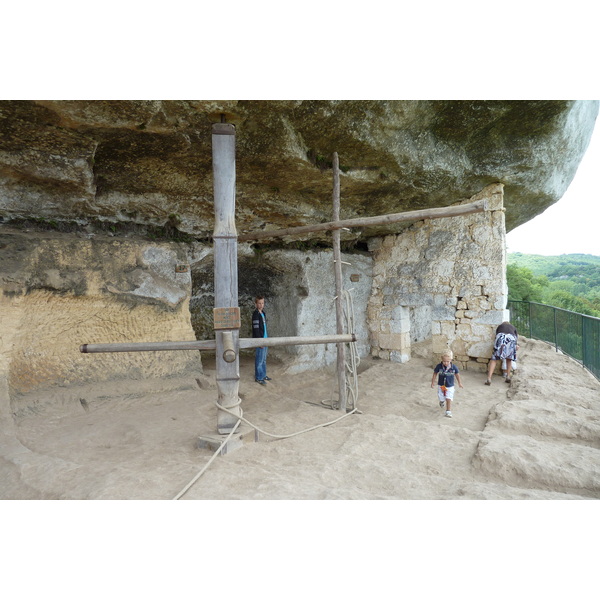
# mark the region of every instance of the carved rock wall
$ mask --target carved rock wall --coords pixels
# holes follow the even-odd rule
[[[412,345],[431,339],[430,354],[432,362],[437,362],[440,353],[449,348],[454,352],[455,362],[464,369],[485,370],[491,352],[496,326],[508,318],[506,277],[505,228],[502,184],[490,185],[468,201],[487,198],[489,210],[468,216],[438,219],[419,222],[400,235],[372,240],[370,246],[374,256],[374,274],[373,289],[368,308],[368,318],[373,355],[398,362],[410,360]]]
[[[290,251],[276,251],[268,254],[278,261],[285,260],[295,267],[286,269],[283,275],[275,284],[274,295],[270,302],[272,309],[270,319],[270,330],[272,335],[283,336],[301,336],[332,335],[336,333],[335,283],[333,251],[310,252]],[[342,274],[343,288],[351,293],[352,303],[347,305],[348,313],[354,316],[354,332],[357,337],[357,350],[361,356],[368,355],[370,348],[366,312],[372,284],[372,258],[359,254],[342,254]],[[290,361],[288,372],[296,373],[336,363],[337,349],[335,344],[319,344],[285,348],[285,360]]]
[[[241,314],[240,337],[251,337],[251,316],[254,309],[254,298],[258,295],[265,295],[265,311],[268,317],[270,337],[310,336],[336,333],[335,288],[332,251],[269,250],[256,255],[248,246],[240,245],[238,255],[238,285]],[[342,254],[343,285],[352,295],[359,355],[368,355],[369,347],[366,308],[371,291],[372,275],[372,258],[365,253]],[[212,252],[208,251],[192,266],[193,294],[191,304],[192,320],[198,339],[212,338],[212,309],[214,305],[213,262]],[[291,373],[325,366],[336,361],[336,345],[305,345],[271,348],[268,353],[278,356],[288,364]]]
[[[21,232],[4,231],[0,237],[3,261],[0,267],[1,294],[0,299],[0,393],[9,394],[13,400],[24,394],[48,387],[125,378],[144,379],[177,375],[190,371],[203,372],[199,352],[182,352],[95,354],[81,354],[79,348],[82,343],[138,342],[144,341],[195,340],[189,310],[190,273],[176,273],[176,264],[189,262],[185,247],[174,243],[159,244],[140,241],[105,238],[83,239],[75,236],[52,234],[29,236]]]

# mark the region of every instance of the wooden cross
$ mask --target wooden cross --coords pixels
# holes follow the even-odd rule
[[[214,260],[214,319],[215,339],[203,341],[95,344],[83,344],[80,348],[81,353],[162,351],[183,350],[216,350],[216,378],[218,393],[217,403],[229,412],[218,411],[217,428],[219,434],[228,434],[238,424],[241,413],[239,394],[239,350],[246,348],[335,343],[343,349],[344,344],[357,342],[354,333],[344,335],[340,317],[338,321],[336,335],[257,338],[239,338],[240,314],[238,303],[237,234],[235,224],[235,127],[224,122],[212,125],[212,140],[215,219],[213,238]],[[339,403],[340,410],[346,410],[345,395],[345,379],[340,378],[340,396],[345,399]],[[338,293],[338,301],[341,296],[341,269]]]
[[[225,123],[215,123],[212,127],[212,142],[215,218],[213,238],[214,260],[214,319],[215,339],[200,341],[132,343],[84,344],[79,348],[82,353],[190,350],[216,350],[216,379],[218,394],[217,404],[228,411],[218,410],[217,428],[218,434],[228,434],[238,425],[241,414],[239,394],[239,350],[247,348],[337,343],[337,369],[339,392],[338,410],[347,411],[345,359],[345,343],[356,343],[355,333],[344,334],[342,302],[343,289],[341,263],[340,230],[344,228],[361,227],[424,219],[464,215],[486,210],[488,203],[484,200],[453,207],[430,209],[380,216],[339,221],[340,187],[339,164],[337,153],[333,156],[334,189],[333,194],[333,222],[279,230],[257,232],[238,236],[235,224],[235,126]],[[237,242],[267,238],[298,235],[325,230],[332,230],[336,297],[336,335],[254,338],[239,338],[240,312],[238,302]]]

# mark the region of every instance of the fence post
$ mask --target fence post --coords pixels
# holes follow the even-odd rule
[[[529,322],[529,336],[530,338],[533,337],[533,333],[532,335],[533,330],[532,323],[532,319],[531,302],[528,302]]]
[[[585,317],[582,313],[581,318],[581,349],[582,365],[585,369]]]
[[[557,332],[556,313],[556,308],[553,309],[554,325],[554,330],[555,348],[558,353],[558,343]]]

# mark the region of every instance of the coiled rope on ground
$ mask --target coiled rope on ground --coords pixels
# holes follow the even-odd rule
[[[220,405],[216,402],[218,409],[238,417],[238,421],[232,430],[224,440],[208,462],[198,474],[172,499],[177,501],[185,494],[204,473],[225,445],[231,438],[240,423],[244,422],[257,431],[267,436],[278,439],[284,439],[289,438],[323,427],[331,425],[349,416],[358,410],[355,408],[351,411],[344,414],[334,420],[319,424],[291,434],[273,434],[265,431],[252,423],[243,417]]]

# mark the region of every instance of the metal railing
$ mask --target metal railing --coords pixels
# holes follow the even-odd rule
[[[510,312],[510,320],[521,335],[538,339],[555,345],[556,349],[568,355],[579,362],[597,378],[600,379],[600,318],[573,312],[556,307],[527,301],[515,301],[509,300],[507,308]]]

